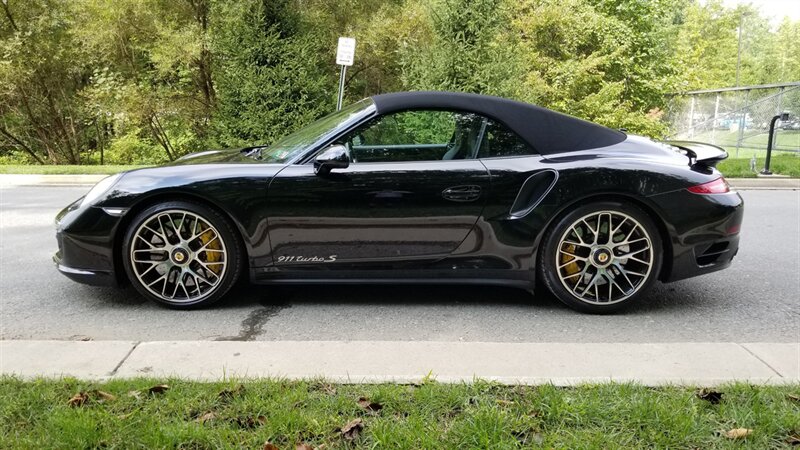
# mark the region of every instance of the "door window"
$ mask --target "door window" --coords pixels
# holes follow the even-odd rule
[[[400,112],[379,117],[349,134],[339,142],[349,147],[353,162],[387,162],[474,159],[477,154],[481,135],[486,119],[477,114],[453,111],[419,110]]]

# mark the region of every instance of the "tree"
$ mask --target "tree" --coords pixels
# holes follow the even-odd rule
[[[208,42],[209,8],[207,0],[114,0],[78,0],[81,26],[77,32],[83,45],[90,49],[94,66],[98,68],[86,89],[86,96],[98,112],[96,120],[110,119],[116,135],[123,135],[132,130],[148,130],[139,137],[155,143],[163,149],[165,159],[174,159],[183,154],[203,148],[215,106],[215,91],[211,71],[212,57]]]
[[[737,54],[741,56],[739,84],[759,84],[800,80],[800,22],[787,20],[774,27],[753,6],[726,7],[718,0],[337,0],[0,0],[0,160],[45,163],[160,162],[209,147],[266,144],[333,110],[338,73],[333,54],[339,35],[357,38],[356,63],[348,69],[346,97],[348,102],[381,92],[429,89],[491,94],[527,101],[611,126],[660,137],[667,126],[658,119],[670,92],[735,85]],[[741,53],[736,34],[741,23]]]
[[[622,127],[634,132],[658,135],[664,133],[664,127],[659,123],[657,110],[647,115],[644,113],[663,104],[662,96],[669,88],[670,67],[659,67],[657,52],[642,54],[641,43],[650,40],[650,46],[666,44],[664,35],[652,31],[656,26],[657,19],[638,17],[627,21],[620,18],[639,11],[620,11],[604,3],[597,6],[586,0],[526,0],[516,4],[512,25],[527,72],[524,82],[521,98],[550,108],[613,127]],[[614,14],[603,13],[604,8],[613,8]]]
[[[334,93],[335,79],[332,74],[330,58],[323,58],[324,53],[331,51],[315,35],[313,31],[304,28],[302,18],[289,0],[243,0],[233,3],[223,1],[215,2],[212,9],[217,20],[212,24],[213,53],[217,56],[214,66],[218,102],[214,125],[219,143],[226,145],[268,143],[294,130],[300,126],[334,109]]]
[[[522,76],[513,42],[507,32],[506,25],[510,18],[508,2],[501,0],[441,0],[427,5],[428,20],[420,23],[416,32],[429,39],[416,41],[418,45],[399,48],[403,86],[407,89],[417,89],[460,91],[511,97],[518,97],[517,89]]]
[[[0,136],[14,148],[21,150],[33,160],[39,163],[49,162],[54,163],[66,162],[76,164],[81,162],[81,151],[87,144],[86,125],[82,120],[82,111],[76,97],[89,72],[82,49],[72,34],[71,3],[45,0],[27,0],[23,2],[5,1],[0,4],[3,13],[0,31],[0,51],[4,63],[0,65]]]

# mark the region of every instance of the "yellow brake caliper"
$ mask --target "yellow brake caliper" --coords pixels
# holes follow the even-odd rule
[[[574,274],[579,272],[580,268],[577,263],[577,258],[571,263],[567,264],[563,269],[567,275],[565,276],[570,276]],[[574,258],[566,254],[562,253],[561,258],[561,264],[564,264]],[[568,244],[564,250],[570,253],[575,254],[576,246],[573,244]]]
[[[202,233],[199,237],[204,247],[207,245],[206,249],[211,250],[221,250],[220,239],[214,239],[215,234],[211,229],[207,229],[206,232]],[[206,259],[206,263],[222,262],[223,252],[211,251],[209,252],[204,252]],[[222,264],[209,264],[206,268],[218,275],[222,267]]]

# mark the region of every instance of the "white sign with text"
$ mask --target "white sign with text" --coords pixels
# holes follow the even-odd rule
[[[352,66],[354,61],[354,57],[356,42],[354,38],[340,37],[338,40],[338,44],[336,58],[336,63],[339,65]]]

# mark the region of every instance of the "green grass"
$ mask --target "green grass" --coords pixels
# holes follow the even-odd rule
[[[93,382],[70,380],[21,381],[14,378],[0,378],[0,448],[242,448],[261,449],[267,441],[282,449],[294,449],[299,442],[328,449],[363,448],[418,449],[429,448],[706,448],[791,448],[791,437],[800,433],[800,400],[800,386],[766,387],[740,384],[721,387],[724,396],[718,405],[696,397],[694,389],[681,387],[651,388],[627,384],[607,384],[574,388],[503,386],[479,381],[472,384],[372,385],[333,385],[312,381],[248,381],[239,391],[237,381],[210,383],[169,380],[170,389],[161,394],[148,394],[147,388],[164,381],[142,379]],[[352,420],[361,418],[364,428],[352,442],[343,437],[339,429]],[[744,439],[731,440],[722,434],[732,428],[751,428],[753,433]],[[68,407],[68,399],[80,391],[90,392],[87,405]],[[357,402],[362,396],[383,406],[378,412],[367,412]],[[95,388],[113,394],[117,399],[100,401]]]
[[[146,167],[142,165],[0,165],[0,174],[113,174],[123,171]]]
[[[731,158],[721,161],[717,167],[727,178],[747,178],[756,177],[758,172],[764,168],[765,158],[757,156],[756,173],[750,170],[750,158]],[[793,177],[800,177],[800,154],[777,153],[772,155],[770,165],[770,170],[776,174],[787,175]]]
[[[760,158],[765,155],[768,142],[768,131],[764,130],[746,130],[743,135],[744,138],[739,147],[738,152],[736,147],[739,135],[738,131],[716,130],[694,134],[689,140],[712,143],[726,148],[731,156],[739,158],[752,157],[755,151]],[[777,130],[775,136],[774,149],[783,150],[796,150],[800,149],[800,131],[792,130]]]
[[[757,162],[756,167],[758,172],[764,168],[768,135],[767,131],[761,130],[745,130],[744,139],[737,151],[736,145],[738,137],[738,131],[714,130],[697,134],[688,139],[693,141],[713,143],[726,149],[730,157],[717,166],[726,177],[733,178],[747,178],[756,177],[756,172],[751,171],[749,167],[749,160],[755,155]],[[790,130],[777,130],[775,148],[786,150],[794,149],[795,151],[788,151],[774,150],[772,155],[770,168],[773,173],[795,177],[800,177],[800,154],[796,150],[800,150],[800,131]]]

